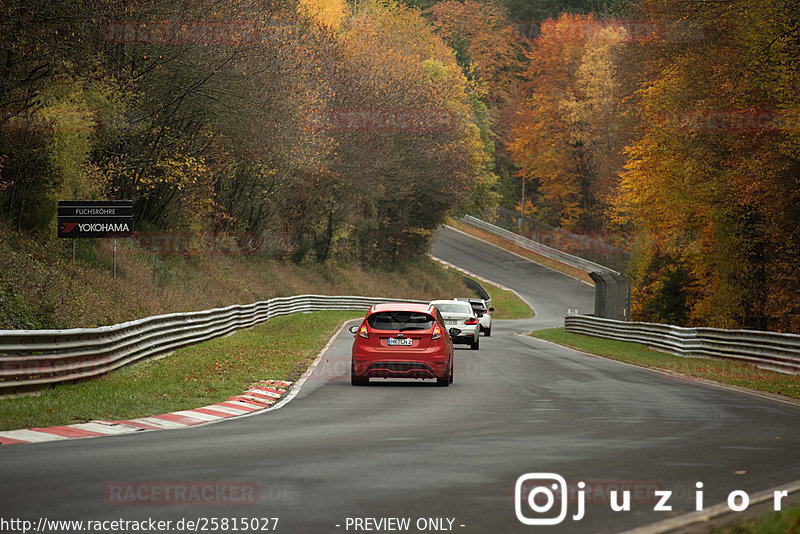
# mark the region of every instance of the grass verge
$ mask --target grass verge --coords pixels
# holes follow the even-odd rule
[[[336,327],[344,320],[362,316],[363,312],[343,311],[300,313],[274,318],[249,330],[181,349],[163,359],[141,362],[120,369],[102,378],[73,384],[59,385],[33,396],[0,398],[0,430],[81,423],[94,419],[112,420],[127,419],[199,407],[226,400],[231,396],[240,394],[256,380],[284,379],[295,380],[313,359]]]
[[[585,271],[580,270],[536,253],[510,242],[500,237],[457,220],[451,219],[447,224],[456,229],[515,253],[537,263],[568,275],[575,278],[594,284],[594,283]]]
[[[489,293],[492,299],[492,307],[496,309],[491,314],[493,319],[520,319],[529,318],[534,316],[534,310],[522,300],[512,291],[503,289],[496,285],[467,275],[465,275],[482,285]]]
[[[713,530],[713,534],[800,534],[800,504],[778,512],[773,512],[751,521],[741,522],[731,527],[718,528]]]
[[[563,327],[532,332],[531,336],[561,344],[597,355],[635,365],[663,371],[674,375],[694,377],[794,398],[800,400],[800,376],[786,374],[760,369],[744,362],[683,357],[671,355],[647,348],[642,344],[599,338],[566,332]]]

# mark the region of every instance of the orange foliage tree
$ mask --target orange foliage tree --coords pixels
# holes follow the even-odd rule
[[[509,130],[519,99],[519,76],[524,64],[524,41],[515,30],[503,5],[492,2],[446,0],[437,3],[425,13],[436,32],[453,50],[468,80],[473,102],[473,113],[480,128],[486,152],[489,156],[485,164],[486,174],[499,175],[495,180],[499,183],[490,191],[482,190],[480,195],[484,197],[490,195],[499,196],[493,189],[513,189],[513,165],[508,152]],[[480,206],[472,206],[473,211],[479,211]]]
[[[800,332],[800,278],[797,274],[800,246],[800,134],[797,118],[800,114],[800,44],[797,12],[792,2],[740,0],[683,4],[672,0],[649,0],[643,3],[649,18],[674,22],[667,28],[669,39],[641,43],[642,72],[646,73],[636,103],[641,125],[641,137],[631,145],[617,208],[622,216],[640,228],[639,256],[634,271],[636,313],[641,318],[733,328],[773,329]]]
[[[626,39],[625,29],[613,22],[600,23],[591,16],[563,14],[556,20],[550,19],[542,23],[540,36],[534,40],[527,54],[528,66],[524,73],[523,98],[512,130],[510,148],[520,175],[533,185],[537,217],[550,224],[576,231],[595,231],[603,229],[607,222],[605,215],[608,199],[616,184],[616,171],[625,137],[621,131],[619,112],[621,108],[620,84],[616,70],[615,55]]]

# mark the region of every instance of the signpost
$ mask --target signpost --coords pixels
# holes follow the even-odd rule
[[[132,201],[128,200],[119,201],[58,201],[58,238],[73,238],[73,264],[75,260],[75,238],[113,238],[114,242],[113,275],[116,280],[116,237],[130,237],[133,233],[133,210]]]

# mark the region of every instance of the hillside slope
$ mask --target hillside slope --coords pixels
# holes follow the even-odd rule
[[[4,238],[0,243],[0,329],[74,328],[107,325],[158,314],[205,309],[298,294],[339,294],[421,299],[450,298],[456,295],[470,295],[460,275],[446,270],[427,258],[412,262],[394,272],[335,263],[300,265],[255,255],[160,255],[129,250],[118,255],[117,280],[112,280],[112,257],[108,244],[98,240],[79,240],[77,244],[77,263],[72,264],[71,241],[52,238],[36,238],[7,228],[0,228]]]

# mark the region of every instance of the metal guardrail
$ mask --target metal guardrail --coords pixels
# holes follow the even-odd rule
[[[229,334],[279,316],[293,313],[329,310],[367,310],[371,305],[383,302],[424,302],[370,297],[304,295],[291,297],[276,298],[247,305],[236,305],[203,311],[167,314],[99,328],[56,330],[0,330],[0,393],[8,393],[18,389],[27,389],[100,376],[135,361],[167,354],[179,348]]]
[[[520,211],[513,210],[498,206],[478,213],[472,213],[473,216],[520,235],[542,244],[602,265],[624,273],[630,263],[631,253],[620,245],[627,242],[626,237],[622,235],[616,235],[603,232],[601,238],[594,238],[584,234],[576,234],[562,228],[551,226],[534,217],[528,217],[524,218],[525,230],[520,230]],[[607,240],[615,241],[615,244]]]
[[[550,247],[494,225],[472,216],[467,215],[459,219],[463,222],[486,231],[503,238],[515,244],[533,252],[567,265],[588,272],[593,272],[613,274],[620,274],[611,269],[602,265],[584,259]]]
[[[471,278],[465,276],[464,279],[465,285],[470,289],[478,293],[481,299],[485,301],[488,307],[491,307],[492,303],[492,299],[490,294],[488,292],[480,283],[476,281]]]
[[[565,317],[565,330],[569,332],[611,339],[641,343],[649,347],[680,356],[727,359],[748,362],[762,368],[790,374],[800,374],[800,335],[761,331],[743,330],[731,330],[711,328],[686,328],[663,324],[622,321],[583,315],[575,315]]]
[[[467,215],[459,219],[463,222],[496,235],[508,241],[540,255],[585,272],[595,285],[595,316],[606,317],[616,319],[628,319],[630,315],[630,282],[621,274],[607,267],[550,247],[472,216]]]

